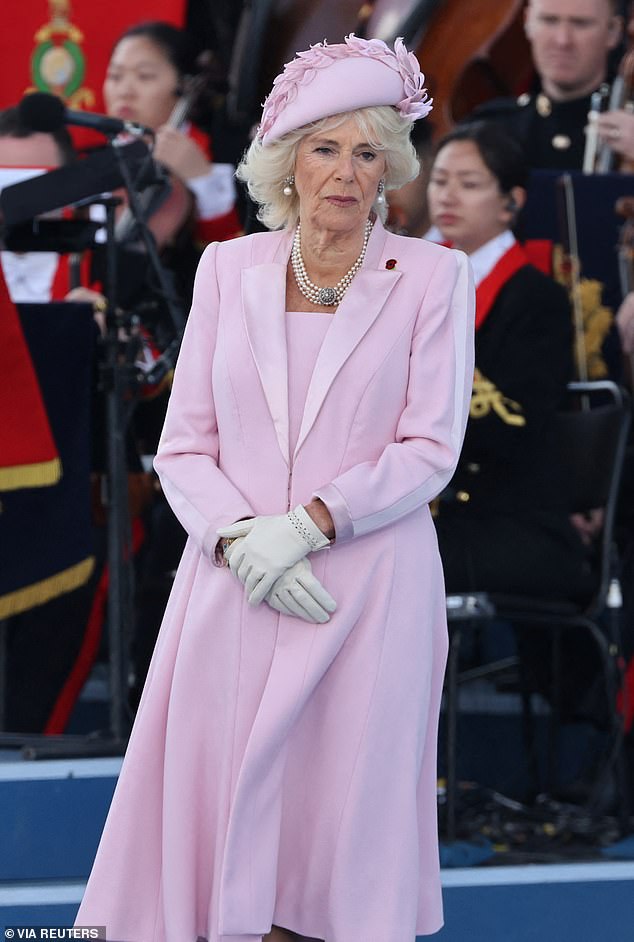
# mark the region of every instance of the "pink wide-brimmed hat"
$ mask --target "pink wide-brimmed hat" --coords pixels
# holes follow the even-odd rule
[[[272,90],[264,103],[262,119],[256,136],[266,145],[291,131],[326,117],[366,107],[385,105],[392,106],[412,122],[427,115],[433,105],[424,87],[424,78],[416,56],[407,50],[401,38],[396,39],[393,52],[382,39],[365,40],[350,34],[343,43],[328,45],[326,41],[312,46],[287,64],[274,81]]]

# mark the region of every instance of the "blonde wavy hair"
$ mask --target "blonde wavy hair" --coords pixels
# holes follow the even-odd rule
[[[294,187],[291,197],[282,194],[286,179],[294,172],[298,145],[304,137],[322,130],[333,130],[352,116],[366,141],[375,150],[384,154],[386,162],[385,189],[397,189],[417,176],[420,168],[419,161],[410,140],[411,122],[389,106],[375,106],[327,117],[292,131],[264,146],[258,138],[254,139],[236,170],[237,178],[246,183],[250,198],[259,205],[258,218],[268,229],[294,228],[299,218],[299,197]],[[373,209],[383,222],[387,215],[387,204],[374,202]]]

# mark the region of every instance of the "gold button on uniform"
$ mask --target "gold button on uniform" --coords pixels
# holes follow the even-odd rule
[[[456,493],[456,499],[460,502],[465,503],[470,500],[470,494],[463,490],[461,490]]]
[[[554,148],[558,150],[567,150],[571,145],[571,140],[569,136],[565,134],[556,134],[552,139],[551,143]]]
[[[536,110],[541,117],[548,117],[552,112],[552,105],[548,97],[541,92],[536,99]]]

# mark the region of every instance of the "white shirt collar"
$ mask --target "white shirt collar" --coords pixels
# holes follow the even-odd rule
[[[515,238],[510,230],[505,230],[504,232],[487,242],[469,256],[473,270],[476,288],[492,270],[500,259],[512,246],[516,242]]]
[[[1,263],[9,293],[14,303],[45,303],[50,301],[52,297],[53,284],[59,263],[60,256],[54,252],[33,252],[17,254],[3,250],[0,254]]]

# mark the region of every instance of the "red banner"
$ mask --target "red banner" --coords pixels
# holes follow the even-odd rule
[[[143,20],[166,20],[180,26],[184,23],[186,0],[116,0],[110,3],[101,3],[94,0],[17,0],[4,5],[3,28],[0,34],[0,109],[16,104],[29,91],[42,91],[58,94],[71,109],[103,112],[101,88],[112,48],[119,35],[129,27]]]
[[[3,423],[3,439],[0,451],[0,491],[57,484],[61,473],[60,462],[29,350],[23,335],[17,311],[11,300],[0,267],[0,411]]]

